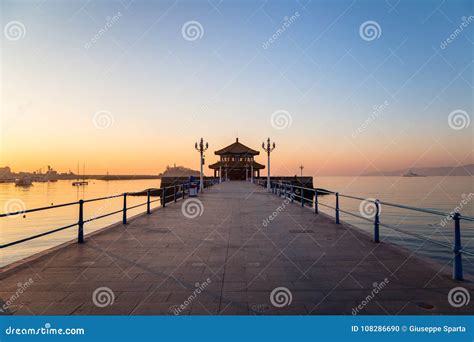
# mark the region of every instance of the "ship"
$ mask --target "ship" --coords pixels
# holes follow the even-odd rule
[[[413,170],[408,170],[406,173],[402,174],[402,177],[425,177],[424,175],[420,175],[412,171]]]
[[[17,179],[15,181],[15,186],[28,187],[32,185],[32,180],[30,178],[26,177],[21,177],[23,178]]]

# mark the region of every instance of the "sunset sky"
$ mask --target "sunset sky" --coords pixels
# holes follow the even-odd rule
[[[1,28],[1,143],[0,166],[9,166],[15,171],[31,171],[51,165],[60,171],[75,170],[77,162],[86,162],[86,173],[137,174],[156,174],[173,163],[199,169],[199,157],[193,145],[202,135],[209,144],[207,165],[218,159],[213,152],[239,139],[243,143],[262,152],[261,143],[269,137],[278,144],[272,155],[272,174],[288,175],[299,173],[298,166],[303,163],[305,175],[350,175],[373,171],[428,166],[464,165],[474,162],[473,71],[474,14],[472,1],[401,1],[396,4],[383,1],[159,1],[56,1],[2,1],[0,11]],[[360,28],[368,21],[375,22],[376,37],[367,36]],[[190,21],[197,22],[198,37],[190,36],[183,26]],[[451,112],[461,120],[462,128],[449,121]],[[19,22],[20,39],[10,29]],[[266,165],[266,156],[262,153],[256,160]],[[271,121],[273,117],[281,115],[288,121]]]

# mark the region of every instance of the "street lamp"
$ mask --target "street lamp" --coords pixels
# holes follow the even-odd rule
[[[301,179],[303,176],[303,172],[304,166],[303,165],[299,165],[301,166],[299,167],[301,171]]]
[[[264,142],[262,143],[262,147],[265,152],[267,152],[268,159],[267,166],[268,167],[267,174],[267,187],[268,191],[271,187],[270,184],[270,153],[275,149],[275,145],[274,141],[272,145],[270,142],[270,138],[267,139],[267,143],[266,147]]]
[[[203,154],[208,148],[208,143],[206,142],[204,146],[203,137],[202,139],[201,137],[199,145],[196,141],[195,145],[195,149],[200,153],[200,191],[202,192],[204,188],[203,177],[203,172],[204,158]]]

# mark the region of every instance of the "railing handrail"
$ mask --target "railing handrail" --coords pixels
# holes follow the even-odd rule
[[[416,207],[411,206],[402,204],[398,204],[379,200],[378,199],[364,198],[352,195],[345,194],[339,193],[335,191],[330,190],[326,190],[321,191],[315,188],[309,188],[291,184],[280,181],[277,182],[271,181],[271,183],[284,185],[313,192],[318,191],[318,193],[330,194],[334,194],[338,193],[340,197],[348,198],[358,200],[374,203],[377,201],[381,204],[388,206],[415,211],[427,213],[447,217],[453,217],[455,213],[454,212],[448,213],[443,212],[432,209]],[[460,219],[468,221],[474,221],[474,217],[466,216],[459,214]],[[261,181],[266,183],[266,180]],[[295,195],[295,196],[299,197],[299,195]]]
[[[96,220],[123,212],[123,222],[125,225],[127,220],[126,211],[145,205],[148,207],[152,203],[161,200],[162,207],[165,207],[166,201],[169,197],[174,197],[176,202],[178,200],[177,193],[182,192],[182,199],[185,199],[185,194],[189,194],[189,186],[192,184],[199,184],[199,179],[192,182],[184,182],[165,187],[155,188],[149,188],[136,192],[124,192],[119,194],[94,198],[90,199],[82,200],[44,207],[42,207],[7,213],[1,213],[0,218],[10,216],[22,215],[28,213],[48,210],[63,207],[76,205],[80,206],[79,221],[54,229],[0,245],[0,249],[19,244],[60,231],[73,227],[78,226],[79,230],[78,239],[81,244],[83,241],[83,234],[82,229],[84,224]],[[122,209],[114,211],[87,219],[84,219],[82,210],[85,203],[93,202],[111,199],[120,197],[124,198],[124,205]],[[127,195],[143,194],[148,197],[146,202],[127,207],[126,202]],[[214,184],[219,181],[216,177],[209,179],[204,179],[202,188]],[[161,199],[151,200],[149,195],[151,191],[158,191],[162,192],[157,196]],[[166,189],[174,189],[174,193],[170,195],[166,195]],[[151,212],[147,209],[147,215]]]
[[[357,217],[366,221],[373,222],[374,230],[373,241],[377,243],[380,242],[379,237],[379,227],[382,226],[437,245],[447,248],[452,249],[454,254],[453,273],[454,280],[463,280],[462,255],[464,254],[474,256],[474,253],[463,250],[461,243],[461,231],[460,224],[461,220],[474,221],[474,218],[469,216],[463,216],[458,212],[454,210],[448,214],[437,210],[416,207],[382,201],[378,199],[364,198],[352,195],[343,194],[323,189],[323,191],[313,188],[309,188],[280,181],[270,181],[270,185],[269,189],[275,194],[288,198],[289,190],[292,203],[295,196],[301,198],[301,206],[305,207],[305,202],[314,205],[314,213],[319,214],[318,206],[323,206],[335,210],[335,223],[340,224],[339,215],[342,213]],[[384,223],[380,221],[380,204],[388,206],[451,218],[454,222],[454,233],[453,246],[424,236],[415,232],[408,231],[392,225]],[[375,211],[373,217],[368,218],[340,208],[340,197],[369,202],[375,204]],[[318,198],[318,194],[331,194],[335,195],[336,201],[335,207],[323,203],[319,203]],[[266,180],[256,180],[258,185],[266,186]],[[305,196],[305,190],[314,193],[314,201],[312,193],[310,198]],[[301,189],[300,195],[295,195],[295,189]]]

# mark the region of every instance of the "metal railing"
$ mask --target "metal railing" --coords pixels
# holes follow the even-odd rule
[[[180,199],[184,199],[186,195],[189,195],[191,185],[198,186],[199,182],[187,182],[160,188],[151,188],[138,192],[126,192],[120,194],[85,200],[81,199],[77,201],[62,204],[43,207],[14,212],[0,214],[0,218],[10,216],[23,215],[29,213],[49,210],[57,208],[73,206],[78,206],[78,218],[77,222],[38,234],[0,245],[0,249],[6,248],[12,246],[61,231],[78,226],[78,235],[77,239],[78,243],[84,243],[84,224],[113,215],[122,213],[122,223],[127,225],[127,211],[133,209],[146,205],[146,214],[151,214],[151,204],[160,200],[162,209],[166,207],[167,199],[172,198],[175,203]],[[108,200],[123,197],[123,206],[121,209],[84,220],[84,210],[85,204],[93,202]],[[127,207],[127,197],[130,196],[146,195],[147,199],[146,202]],[[202,188],[208,188],[219,182],[218,179],[204,180]],[[158,199],[151,200],[152,192],[159,192]],[[167,191],[172,193],[167,195]]]
[[[277,182],[271,181],[271,192],[276,195],[290,199],[293,203],[295,198],[299,198],[301,206],[306,207],[309,203],[312,210],[314,208],[314,214],[319,214],[319,207],[321,206],[334,210],[335,223],[340,225],[340,212],[373,223],[373,240],[376,244],[380,242],[380,227],[384,227],[445,248],[452,249],[454,254],[453,275],[453,279],[458,280],[463,280],[462,254],[474,256],[474,253],[469,252],[462,249],[461,240],[461,220],[474,222],[474,218],[462,215],[458,212],[446,213],[435,210],[391,203],[374,199],[363,198],[332,191],[309,188],[282,182]],[[454,222],[454,243],[452,245],[431,239],[414,232],[411,232],[380,221],[380,211],[381,205],[407,210],[451,218]],[[341,209],[340,202],[340,198],[345,198],[373,203],[374,207],[373,217],[369,218],[352,212]],[[335,205],[332,206],[319,202],[319,195],[335,195]],[[266,180],[259,179],[254,181],[258,185],[266,187]]]

